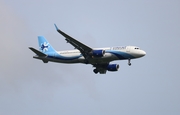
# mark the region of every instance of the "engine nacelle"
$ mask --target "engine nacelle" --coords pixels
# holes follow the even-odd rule
[[[92,50],[90,54],[91,55],[95,57],[102,57],[105,53],[105,51],[103,50]]]
[[[110,71],[118,71],[119,67],[119,64],[110,64],[107,66],[107,70]]]

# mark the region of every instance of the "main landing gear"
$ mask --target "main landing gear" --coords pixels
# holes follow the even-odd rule
[[[99,72],[97,71],[99,70],[95,69],[92,71],[96,74]]]
[[[131,66],[131,61],[130,63],[131,59],[128,59],[128,65]]]

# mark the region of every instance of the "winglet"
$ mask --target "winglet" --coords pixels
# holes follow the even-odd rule
[[[58,32],[66,38],[71,37],[65,33],[58,28],[56,24],[54,24],[55,27],[57,31]]]
[[[59,30],[59,29],[55,23],[54,25],[57,31]]]

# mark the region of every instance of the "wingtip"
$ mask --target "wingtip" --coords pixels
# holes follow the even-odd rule
[[[27,47],[30,49],[32,49],[32,47]]]
[[[28,47],[32,52],[34,48],[32,47]]]
[[[29,49],[33,51],[35,49],[32,47],[28,47]]]
[[[56,24],[54,24],[55,27],[57,31],[59,30]]]

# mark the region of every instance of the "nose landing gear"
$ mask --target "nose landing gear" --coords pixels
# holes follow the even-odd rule
[[[131,66],[131,61],[130,63],[131,59],[128,59],[128,65]]]

